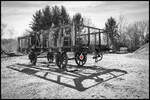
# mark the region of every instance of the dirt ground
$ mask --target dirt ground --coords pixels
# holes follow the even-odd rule
[[[63,71],[59,70],[57,66],[53,63],[48,64],[46,58],[38,58],[37,65],[35,66],[31,66],[27,56],[23,56],[6,58],[1,58],[1,93],[2,99],[60,99],[69,99],[67,98],[74,99],[85,99],[89,98],[94,99],[134,99],[138,98],[143,99],[149,99],[149,59],[141,59],[130,57],[131,53],[127,54],[104,54],[103,59],[96,64],[92,58],[93,55],[88,55],[88,60],[84,67],[79,67],[76,65],[74,60],[70,60],[67,65],[68,71]]]

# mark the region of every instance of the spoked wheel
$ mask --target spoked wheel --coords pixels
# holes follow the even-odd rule
[[[100,52],[96,54],[95,62],[101,61],[103,57],[103,53],[101,52]]]
[[[62,53],[61,55],[60,51],[58,54],[57,52],[56,59],[56,65],[61,69],[66,69],[66,66],[68,62],[68,57],[66,53]]]
[[[47,57],[48,62],[51,63],[54,61],[54,57],[53,52],[48,52]]]
[[[87,59],[87,55],[81,52],[82,53],[77,52],[75,55],[75,59],[76,63],[78,66],[82,66],[86,63]]]
[[[32,65],[36,65],[37,60],[37,56],[36,55],[34,52],[32,52],[29,54],[29,58]]]

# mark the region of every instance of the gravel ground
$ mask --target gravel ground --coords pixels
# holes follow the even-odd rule
[[[6,58],[1,58],[1,93],[2,99],[60,99],[68,99],[66,98],[75,99],[90,99],[88,98],[95,99],[149,99],[149,59],[140,59],[129,56],[133,54],[104,54],[103,59],[96,64],[92,58],[92,55],[88,55],[88,59],[84,67],[79,67],[76,65],[74,60],[70,60],[67,65],[68,71],[63,71],[59,70],[57,66],[54,63],[48,64],[46,58],[38,58],[37,65],[35,66],[31,66],[27,56],[14,57]]]

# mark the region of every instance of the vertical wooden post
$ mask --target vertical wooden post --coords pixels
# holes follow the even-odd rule
[[[24,40],[25,39],[24,43],[25,45],[25,50],[27,46],[27,40],[25,36]]]
[[[34,33],[35,41],[35,45],[34,43],[35,46],[34,47],[36,48],[37,41],[37,37],[36,34],[38,33]]]
[[[60,34],[64,36],[61,36],[61,42],[60,40],[61,46],[62,48],[64,45],[64,38],[66,34],[65,33],[65,28],[63,26],[62,30],[62,34]]]
[[[30,35],[28,38],[28,49],[30,46]]]
[[[52,44],[49,44],[53,41],[51,40],[50,39],[50,31],[48,29],[48,41],[47,39],[48,43],[48,49],[50,49],[50,45]],[[51,41],[51,42],[50,43],[50,41]]]
[[[44,34],[40,35],[42,36],[42,48],[44,48]]]
[[[43,34],[41,34],[40,36],[41,40],[40,38],[41,42],[41,44],[40,48],[42,48],[43,44]]]
[[[99,29],[99,48],[101,51],[101,33]]]
[[[30,37],[29,36],[27,37],[28,43],[28,47],[27,47],[28,49],[30,45],[29,40],[30,42]]]
[[[95,42],[95,47],[96,45],[96,34],[94,34],[95,38],[94,36]]]
[[[19,37],[19,52],[21,48],[21,39]]]
[[[97,46],[96,43],[96,34],[94,34],[94,37],[95,40],[94,43],[95,41],[94,46],[93,50],[95,51]]]
[[[63,45],[63,37],[62,36],[63,32],[63,28],[60,27],[58,35],[57,43],[58,51],[61,52],[61,48]]]
[[[90,44],[90,28],[88,26],[88,47]]]
[[[32,46],[32,42],[31,44],[32,39],[30,35],[29,39],[30,37],[30,48]]]
[[[71,44],[71,47],[74,46],[75,46],[75,27],[74,23],[72,23],[71,28],[71,35],[70,33],[71,40],[70,38],[71,42],[70,40]],[[71,48],[71,51],[75,50],[72,48]]]
[[[74,42],[75,40],[75,46],[76,44],[76,37],[77,33],[76,29],[77,29],[75,24],[75,31],[74,29],[75,33],[75,37]]]
[[[109,42],[108,37],[108,33],[106,31],[107,43],[107,47],[109,47]]]
[[[20,53],[20,38],[18,38],[18,50]]]
[[[22,46],[23,48],[21,49],[24,49],[24,46],[25,42],[23,37],[22,42]]]

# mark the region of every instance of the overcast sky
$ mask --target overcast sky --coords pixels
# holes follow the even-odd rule
[[[31,23],[33,14],[38,10],[44,8],[46,5],[53,6],[55,5],[60,6],[62,5],[65,6],[69,14],[72,16],[76,13],[79,12],[85,17],[90,18],[95,26],[99,28],[103,28],[105,27],[105,23],[110,16],[111,18],[111,16],[117,19],[118,19],[119,15],[124,15],[127,20],[128,23],[131,23],[135,21],[144,20],[149,19],[149,1],[2,1],[1,4],[1,22],[7,24],[7,29],[14,29],[12,30],[16,33],[14,34],[9,34],[9,32],[2,37],[7,38],[12,38],[17,37],[22,35],[25,30],[29,28],[29,24]]]

